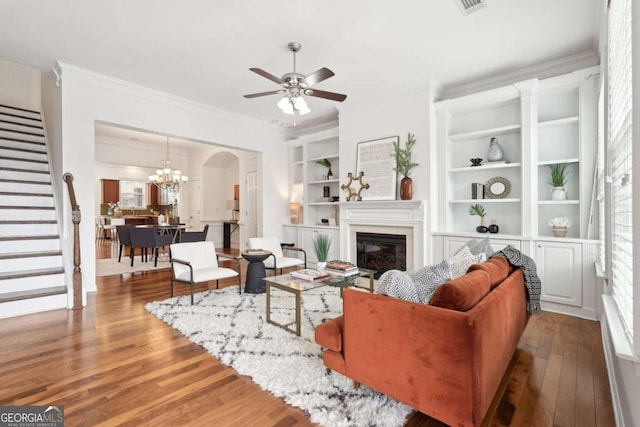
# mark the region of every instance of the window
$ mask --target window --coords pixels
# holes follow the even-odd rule
[[[640,339],[634,339],[634,316],[640,316],[640,313],[634,313],[633,256],[632,173],[632,134],[633,130],[632,121],[633,110],[632,95],[632,47],[631,0],[612,0],[609,11],[608,49],[608,128],[607,151],[611,182],[610,199],[611,207],[609,221],[611,229],[611,269],[612,295],[624,326],[632,342],[636,341],[634,353],[638,353]],[[636,298],[640,299],[637,293]]]
[[[147,190],[147,185],[145,181],[136,181],[120,180],[119,189],[120,187],[120,198],[119,198],[121,207],[129,209],[138,208],[142,209],[146,208],[147,197],[146,188]]]

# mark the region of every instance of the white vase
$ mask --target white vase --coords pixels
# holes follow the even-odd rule
[[[490,162],[496,161],[500,161],[504,160],[504,154],[503,150],[501,146],[498,142],[498,138],[492,137],[490,143],[487,155],[487,160]]]
[[[324,262],[318,261],[316,265],[317,269],[322,270],[324,270],[327,264],[327,262]]]
[[[567,195],[566,190],[564,187],[554,187],[551,194],[551,200],[565,200],[567,199]]]

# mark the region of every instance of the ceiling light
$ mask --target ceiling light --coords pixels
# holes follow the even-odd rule
[[[171,165],[171,161],[169,158],[169,137],[167,137],[166,150],[166,158],[163,162],[163,167],[155,171],[157,173],[149,176],[149,181],[162,189],[170,189],[176,191],[180,190],[180,186],[188,181],[188,177],[182,174],[180,170],[172,170]]]
[[[292,115],[296,113],[302,115],[308,114],[311,111],[301,95],[294,96],[287,94],[278,102],[277,106],[286,114]]]

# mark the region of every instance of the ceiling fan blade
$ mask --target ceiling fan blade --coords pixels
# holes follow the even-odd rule
[[[347,95],[331,92],[324,91],[315,89],[306,89],[304,92],[305,95],[317,97],[331,100],[340,102],[344,101],[347,97]]]
[[[312,86],[335,75],[330,69],[326,68],[322,68],[307,76],[303,81],[308,87]]]
[[[254,98],[264,96],[272,95],[282,93],[285,91],[283,90],[276,90],[272,91],[257,93],[252,94],[244,95],[245,98]]]
[[[280,78],[275,76],[259,68],[250,68],[250,70],[257,74],[266,78],[279,84],[283,84],[285,82]]]

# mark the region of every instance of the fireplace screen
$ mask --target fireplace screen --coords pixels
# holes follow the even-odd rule
[[[370,269],[377,271],[375,278],[379,278],[381,274],[389,270],[396,269],[406,271],[406,235],[384,234],[356,232],[357,262],[358,267]]]

